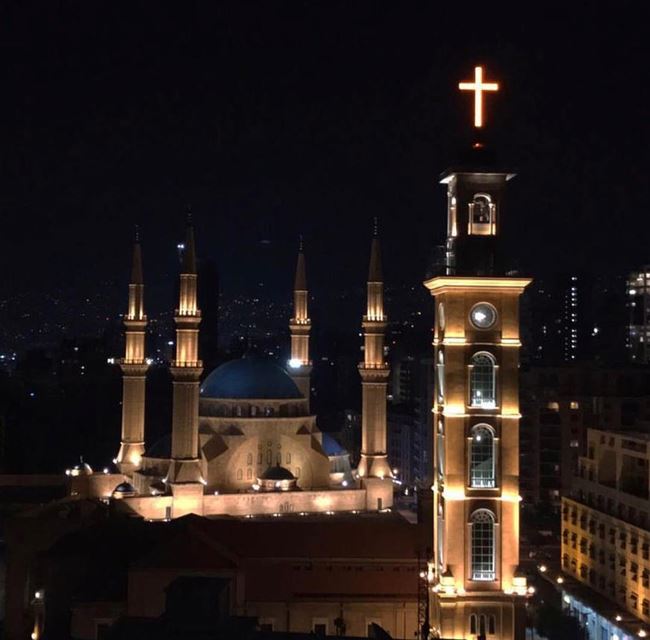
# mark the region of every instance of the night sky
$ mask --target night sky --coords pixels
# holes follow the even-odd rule
[[[120,288],[126,283],[133,224],[141,224],[147,282],[160,285],[175,274],[175,244],[181,239],[184,211],[191,204],[197,229],[199,254],[217,262],[226,296],[254,289],[260,280],[288,297],[299,232],[305,235],[310,279],[315,293],[361,285],[365,279],[372,217],[380,217],[387,279],[392,284],[421,282],[431,248],[444,240],[446,198],[436,178],[470,141],[472,97],[457,91],[457,81],[471,79],[474,64],[485,64],[487,76],[502,83],[499,95],[487,97],[487,134],[504,162],[518,171],[507,202],[508,241],[515,266],[534,276],[558,270],[624,271],[650,261],[649,237],[647,21],[638,12],[641,3],[619,2],[608,11],[571,3],[554,12],[541,3],[517,3],[518,10],[490,9],[496,3],[470,3],[288,2],[268,1],[255,3],[67,2],[3,2],[0,14],[0,238],[0,294],[70,284],[83,291],[111,280]]]

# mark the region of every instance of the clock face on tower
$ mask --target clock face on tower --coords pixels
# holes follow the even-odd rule
[[[496,309],[489,303],[482,302],[474,305],[470,313],[470,320],[473,326],[479,329],[489,329],[495,324],[497,317]]]

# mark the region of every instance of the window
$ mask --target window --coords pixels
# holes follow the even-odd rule
[[[247,470],[247,480],[251,480],[252,478],[252,468],[249,467]]]
[[[494,357],[490,354],[481,352],[474,355],[471,360],[470,369],[470,404],[473,406],[492,408],[496,406],[496,394],[495,373],[496,363]]]
[[[253,455],[252,453],[248,453],[247,458],[247,465],[252,465],[253,463]]]
[[[436,370],[437,376],[436,375],[437,389],[437,398],[439,403],[444,401],[444,395],[445,389],[444,387],[445,371],[444,353],[441,349],[438,354]]]
[[[438,473],[445,475],[445,428],[442,416],[438,420],[438,446],[436,451],[438,458]]]
[[[472,202],[469,205],[469,218],[468,233],[471,235],[495,235],[496,232],[495,207],[489,194],[482,193],[478,193],[474,195]]]
[[[473,514],[471,518],[471,574],[473,580],[495,580],[494,526],[495,522],[494,515],[489,511],[484,509],[480,509]]]
[[[237,480],[242,480],[243,478],[243,472],[241,468],[237,470]]]
[[[470,456],[470,486],[477,488],[491,488],[495,487],[495,464],[494,437],[492,429],[487,425],[480,424],[472,428],[471,433]]]
[[[494,615],[476,614],[470,614],[469,621],[470,634],[480,637],[485,637],[486,635],[495,635],[496,631],[496,620]]]
[[[291,464],[291,453],[287,453],[286,456],[286,464]]]

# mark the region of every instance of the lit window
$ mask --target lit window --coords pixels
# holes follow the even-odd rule
[[[471,518],[472,533],[471,534],[471,574],[473,580],[491,581],[495,579],[494,526],[495,522],[494,515],[489,511],[485,509],[480,509],[473,514]]]
[[[579,402],[575,401],[571,401],[570,404],[570,409],[575,410],[579,409]]]
[[[470,379],[470,404],[473,406],[492,408],[496,406],[496,362],[493,355],[483,352],[474,355],[471,360]]]
[[[470,456],[470,486],[477,488],[491,488],[495,487],[495,471],[494,438],[492,429],[486,425],[478,425],[473,427],[471,433]]]

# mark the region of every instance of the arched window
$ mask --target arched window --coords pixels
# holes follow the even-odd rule
[[[471,517],[471,572],[472,580],[490,581],[495,579],[495,554],[494,535],[495,519],[493,513],[485,509],[478,509]]]
[[[237,470],[237,480],[242,480],[243,478],[243,472],[241,468]]]
[[[494,408],[496,405],[496,363],[495,358],[490,354],[485,352],[481,352],[474,355],[471,360],[470,367],[470,404],[477,407]]]
[[[247,471],[247,479],[250,480],[252,479],[252,468],[248,468]]]
[[[494,434],[492,429],[487,425],[481,424],[473,427],[471,431],[470,454],[470,486],[477,488],[492,488],[496,486],[495,477],[495,459]]]
[[[287,453],[286,456],[286,464],[291,464],[291,453]]]
[[[252,453],[248,453],[247,456],[247,465],[252,465],[253,463],[253,455]]]
[[[473,200],[469,205],[469,218],[468,233],[471,235],[495,235],[496,231],[495,207],[489,194],[483,193],[478,193],[473,196]]]
[[[439,473],[444,475],[445,471],[445,448],[444,425],[443,418],[441,415],[438,419],[437,448],[437,459],[436,459],[438,471]]]
[[[437,394],[438,402],[444,402],[444,390],[445,367],[444,354],[441,349],[438,354],[436,369],[437,375],[436,385],[437,389]]]
[[[476,614],[471,614],[469,619],[470,625],[470,633],[474,635],[478,634],[477,633],[477,618]]]

